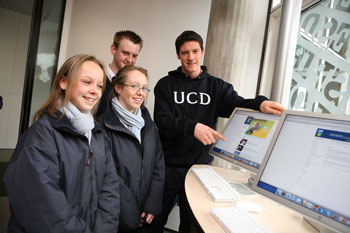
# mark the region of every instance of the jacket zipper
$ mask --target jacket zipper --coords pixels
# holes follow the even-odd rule
[[[143,177],[144,169],[144,152],[143,143],[142,139],[141,140],[141,143],[139,143],[140,147],[141,155],[141,177]],[[141,133],[141,138],[142,138],[142,131]]]
[[[93,153],[89,144],[89,154],[88,159],[86,163],[86,166],[90,166],[91,161]]]
[[[89,167],[90,181],[91,190],[90,201],[90,207],[93,208],[92,204],[93,198],[93,189],[94,191],[93,185],[92,168],[90,165],[92,160],[93,152],[91,148],[91,146],[89,142],[88,141],[89,150],[89,154],[88,159],[86,163],[86,166]],[[91,222],[95,221],[94,220],[93,215],[90,216]]]
[[[140,143],[141,160],[141,172],[140,187],[140,202],[142,198],[142,187],[144,172],[144,156],[143,151],[144,153],[142,143]]]

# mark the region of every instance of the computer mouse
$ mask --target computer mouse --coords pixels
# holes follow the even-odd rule
[[[243,209],[249,212],[256,213],[258,213],[262,211],[262,207],[258,204],[254,202],[243,200],[239,200],[241,201],[237,201],[235,206],[239,208]]]

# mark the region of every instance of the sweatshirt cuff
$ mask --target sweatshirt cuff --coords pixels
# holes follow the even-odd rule
[[[254,109],[260,111],[260,106],[262,103],[263,102],[267,100],[270,100],[266,97],[261,95],[258,96],[254,99],[257,101],[258,105],[257,104],[257,109]]]
[[[189,120],[187,124],[187,129],[184,130],[186,130],[185,133],[187,134],[194,135],[195,125],[196,127],[197,121]]]

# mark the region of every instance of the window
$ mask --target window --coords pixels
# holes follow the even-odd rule
[[[316,112],[322,112],[338,114],[350,114],[350,45],[349,37],[350,33],[350,2],[342,0],[337,1],[331,0],[326,0],[302,12],[301,17],[299,35],[298,35],[294,66],[288,108],[292,109]]]

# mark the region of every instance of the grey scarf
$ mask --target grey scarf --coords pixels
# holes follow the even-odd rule
[[[141,129],[144,127],[145,123],[143,117],[142,117],[140,108],[136,109],[134,113],[132,113],[123,108],[123,107],[120,103],[117,97],[112,98],[112,105],[113,109],[114,109],[123,125],[133,133],[139,141],[141,144]]]
[[[90,144],[91,140],[92,130],[93,129],[95,125],[93,117],[90,111],[86,111],[82,112],[72,103],[69,101],[67,104],[62,107],[61,111],[63,111],[74,127],[77,131],[78,132],[82,134],[88,138]]]

